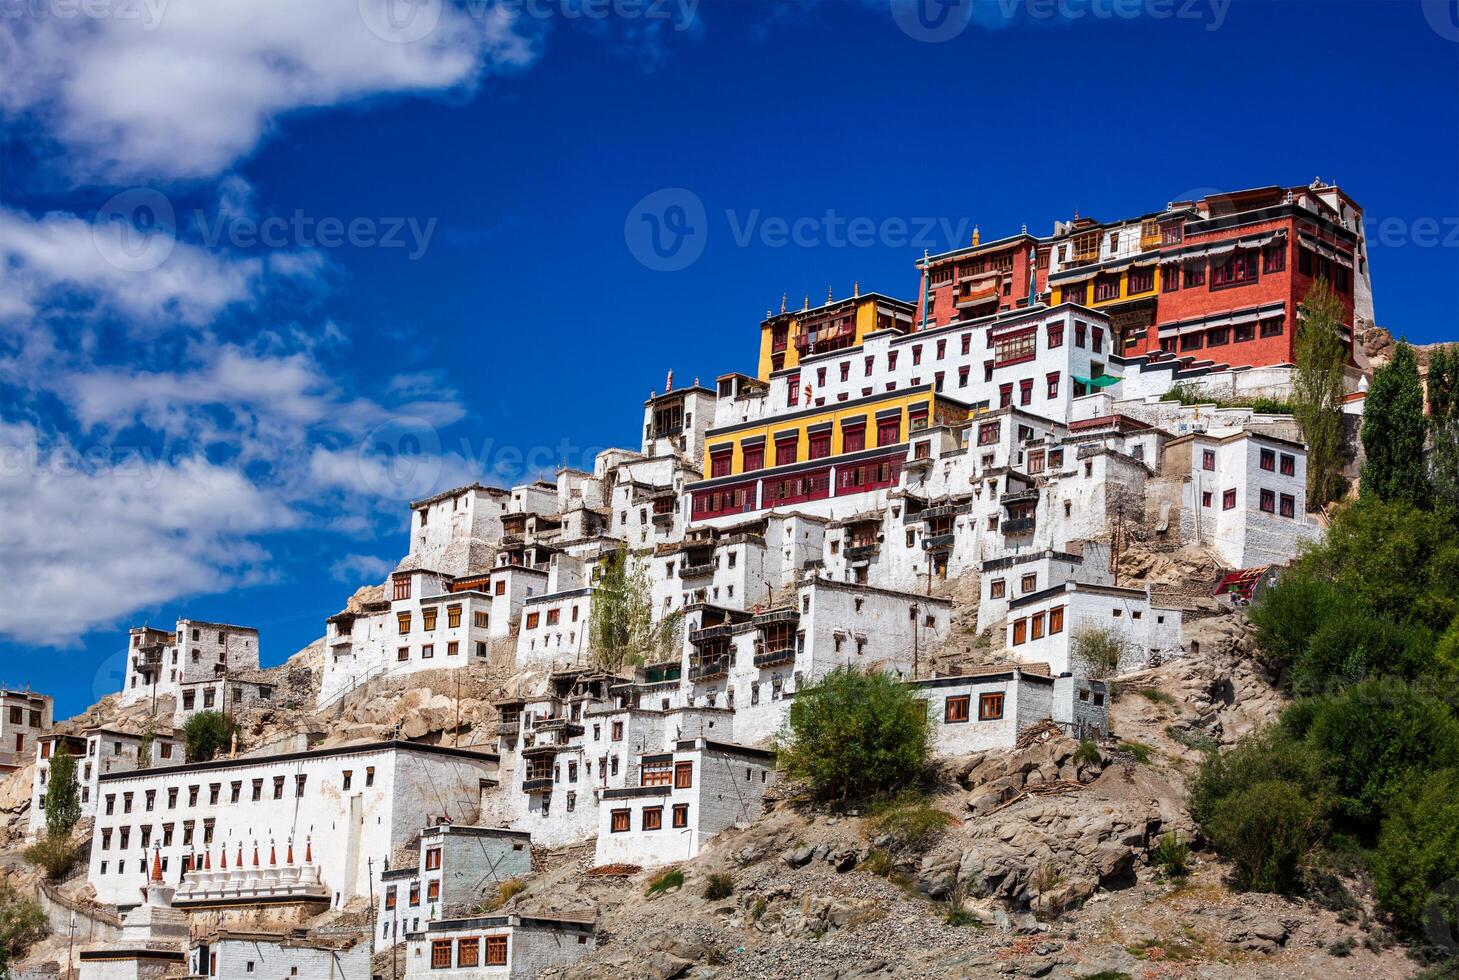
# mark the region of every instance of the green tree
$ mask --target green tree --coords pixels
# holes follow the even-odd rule
[[[9,967],[11,959],[20,957],[30,945],[44,937],[48,931],[45,913],[36,900],[20,893],[8,882],[0,881],[0,978],[10,978]]]
[[[234,720],[216,711],[207,710],[199,712],[189,719],[184,727],[184,738],[186,758],[189,763],[210,761],[220,753],[228,749],[237,729]]]
[[[818,799],[850,801],[887,796],[920,782],[925,771],[929,729],[928,707],[906,686],[879,670],[864,675],[847,666],[829,672],[820,682],[797,692],[786,727],[777,743],[778,766],[789,778],[804,781]]]
[[[1395,797],[1389,814],[1384,820],[1371,866],[1376,897],[1401,926],[1415,933],[1424,927],[1428,907],[1440,885],[1459,876],[1459,770],[1449,769],[1413,776]],[[1457,924],[1451,921],[1447,925],[1451,931]]]
[[[651,585],[645,565],[631,557],[626,548],[621,548],[604,560],[602,576],[594,587],[588,630],[590,647],[598,665],[604,670],[617,671],[626,665],[657,661],[676,650],[681,615],[677,612],[655,621]]]
[[[1323,756],[1323,776],[1338,813],[1352,829],[1371,840],[1400,785],[1415,771],[1459,767],[1459,721],[1443,702],[1396,679],[1372,679],[1318,700],[1300,713],[1304,723],[1285,725]]]
[[[1315,510],[1341,496],[1345,488],[1341,471],[1344,461],[1342,404],[1345,393],[1344,371],[1350,353],[1341,333],[1345,318],[1343,305],[1325,279],[1319,279],[1302,302],[1294,347],[1294,368],[1290,409],[1301,429],[1307,446],[1308,507]]]
[[[1451,421],[1459,421],[1459,345],[1445,344],[1434,348],[1430,355],[1427,379],[1427,393],[1430,423],[1436,425]]]
[[[1431,353],[1427,378],[1430,434],[1429,478],[1434,497],[1454,508],[1459,508],[1459,345],[1442,345]]]
[[[75,758],[68,751],[64,742],[57,742],[58,748],[50,764],[44,805],[48,835],[58,837],[68,836],[80,817],[81,809]]]
[[[1376,371],[1366,398],[1361,436],[1366,457],[1361,473],[1360,492],[1385,501],[1405,501],[1421,508],[1429,505],[1430,493],[1424,450],[1428,424],[1423,414],[1424,400],[1415,353],[1407,343],[1400,341],[1390,362]]]

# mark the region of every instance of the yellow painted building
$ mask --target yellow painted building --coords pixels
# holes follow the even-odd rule
[[[1099,301],[1094,298],[1094,282],[1098,276],[1083,280],[1076,284],[1068,284],[1064,286],[1054,285],[1052,289],[1053,296],[1052,305],[1058,305],[1065,302],[1076,301],[1087,307],[1094,308],[1106,307],[1127,301],[1155,297],[1161,289],[1162,277],[1164,270],[1162,266],[1157,265],[1152,268],[1152,287],[1138,292],[1130,292],[1130,266],[1116,272],[1104,271],[1098,275],[1119,275],[1119,294]],[[1083,300],[1078,299],[1078,286],[1083,286],[1086,295]],[[1075,286],[1075,296],[1069,297],[1069,286]]]
[[[762,465],[749,472],[773,469],[776,465],[775,450],[777,439],[796,436],[796,463],[809,462],[811,434],[830,432],[830,452],[825,458],[828,463],[847,452],[844,439],[848,426],[854,430],[858,422],[863,423],[863,445],[850,451],[870,450],[882,444],[878,438],[878,423],[897,419],[897,438],[890,444],[905,443],[911,435],[932,425],[960,424],[967,421],[970,411],[967,405],[937,395],[931,384],[821,407],[816,407],[766,420],[758,420],[710,430],[706,435],[705,478],[713,478],[716,460],[722,457],[727,447],[730,451],[728,472],[717,476],[745,474],[745,448],[762,446]]]
[[[798,366],[802,356],[859,346],[868,334],[880,329],[912,329],[915,309],[913,304],[876,293],[857,294],[839,301],[829,300],[819,307],[790,311],[769,316],[763,321],[757,377],[767,381],[774,372]]]

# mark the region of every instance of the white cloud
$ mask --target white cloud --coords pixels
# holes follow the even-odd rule
[[[342,557],[331,564],[330,573],[336,580],[350,584],[373,583],[381,582],[396,567],[394,562],[372,555],[358,554],[350,554]]]
[[[25,213],[0,207],[0,266],[6,273],[0,280],[0,320],[29,317],[48,304],[67,305],[79,299],[128,316],[142,328],[159,320],[189,324],[205,323],[228,305],[248,298],[261,268],[260,260],[213,253],[176,239],[164,231],[124,230],[119,222],[90,223],[68,213],[50,213],[35,219]],[[125,256],[153,256],[128,265]],[[152,258],[162,257],[154,266]]]
[[[19,642],[53,647],[71,645],[89,630],[115,625],[130,612],[186,596],[219,591],[264,576],[268,555],[253,539],[258,534],[292,527],[297,514],[235,471],[191,455],[168,462],[149,461],[125,452],[80,450],[67,443],[47,442],[32,425],[0,422],[0,530],[0,574],[7,583],[6,601],[0,604],[0,633]]]
[[[523,67],[536,59],[536,49],[525,24],[498,4],[473,3],[464,7],[439,0],[231,0],[143,0],[138,4],[99,5],[110,16],[0,18],[0,108],[41,118],[50,133],[73,151],[77,169],[116,180],[143,174],[179,178],[213,177],[253,150],[279,115],[390,94],[442,92],[474,85],[485,71]]]

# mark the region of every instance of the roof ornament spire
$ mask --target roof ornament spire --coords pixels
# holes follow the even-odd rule
[[[859,290],[859,280],[853,281],[853,298],[859,298],[860,293]]]
[[[673,372],[672,368],[668,370],[666,382],[666,394],[673,392]]]
[[[979,226],[975,224],[971,241],[971,245],[975,247],[980,244],[980,233]]]
[[[807,293],[804,298],[804,302],[803,311],[807,311],[810,309],[809,304],[809,297]]]
[[[828,290],[826,303],[830,304],[829,303],[833,302],[833,287],[828,285]]]
[[[154,845],[154,851],[152,869],[150,880],[152,884],[163,884],[163,873],[160,852],[160,845]]]
[[[788,293],[784,292],[782,294],[782,300],[780,306],[780,311],[783,315],[787,310],[787,305]]]
[[[1028,234],[1028,227],[1026,222],[1021,224],[1021,234]]]

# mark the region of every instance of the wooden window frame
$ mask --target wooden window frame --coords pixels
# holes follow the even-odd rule
[[[673,785],[675,789],[687,789],[693,787],[693,761],[679,761],[673,765]]]
[[[433,940],[431,946],[431,969],[452,969],[452,962],[453,940],[446,939],[444,940]]]
[[[951,724],[965,723],[969,721],[969,717],[971,701],[971,695],[953,695],[947,697],[944,702],[944,724]]]
[[[640,826],[642,831],[647,832],[663,830],[663,805],[644,807],[641,813],[641,821]]]
[[[623,833],[629,831],[631,824],[631,810],[627,809],[615,809],[610,812],[610,833]]]
[[[508,937],[504,935],[498,936],[485,936],[485,950],[484,965],[488,966],[499,965],[506,965],[508,961]]]
[[[457,967],[475,967],[480,965],[480,940],[476,937],[462,938],[457,940]]]
[[[1001,693],[984,693],[979,696],[979,721],[1003,720],[1005,709],[1005,695]]]

